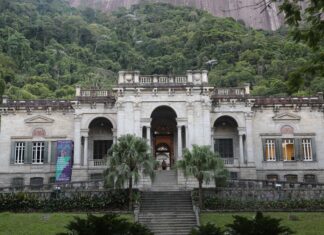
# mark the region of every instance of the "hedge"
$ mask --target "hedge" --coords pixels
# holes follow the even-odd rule
[[[5,211],[20,212],[43,211],[55,212],[58,211],[62,212],[79,211],[85,212],[90,211],[122,210],[127,210],[128,206],[128,195],[126,190],[110,190],[112,191],[92,192],[69,192],[68,194],[62,193],[53,193],[49,196],[43,196],[46,194],[41,194],[25,192],[11,193],[4,193],[0,194],[0,212]]]
[[[204,197],[204,208],[208,210],[224,210],[247,211],[254,211],[258,210],[267,211],[282,211],[292,210],[315,211],[324,211],[324,199],[309,199],[311,200],[303,199],[277,200],[278,201],[264,201],[252,200],[246,201],[235,199],[224,198],[212,197]]]

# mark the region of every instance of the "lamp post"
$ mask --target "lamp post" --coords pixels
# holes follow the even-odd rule
[[[210,71],[211,70],[213,65],[218,63],[218,60],[216,59],[212,59],[206,62],[206,63],[208,67],[208,71]]]

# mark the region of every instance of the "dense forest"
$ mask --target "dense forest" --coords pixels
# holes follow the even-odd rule
[[[285,28],[275,32],[260,31],[245,27],[242,22],[237,22],[232,19],[222,19],[214,17],[206,12],[185,7],[176,7],[164,4],[145,4],[137,5],[128,10],[124,9],[108,14],[88,8],[84,9],[71,8],[65,0],[0,0],[0,94],[4,93],[15,99],[52,98],[73,98],[76,83],[87,87],[110,87],[115,84],[118,70],[140,70],[142,74],[184,74],[187,69],[209,69],[210,82],[216,86],[238,86],[246,82],[252,84],[254,95],[308,95],[324,90],[324,78],[319,74],[304,73],[300,70],[317,57],[320,50],[313,51],[303,44],[297,43],[288,38]],[[218,61],[210,66],[206,62],[211,60]]]

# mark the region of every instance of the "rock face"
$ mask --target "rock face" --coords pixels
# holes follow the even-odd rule
[[[218,17],[231,17],[235,19],[244,21],[246,25],[256,29],[275,30],[279,28],[283,23],[283,19],[282,15],[278,15],[279,10],[277,4],[272,4],[268,7],[264,8],[264,4],[267,0],[259,1],[261,0],[150,0],[145,2],[156,2],[169,3],[174,5],[189,6],[205,10]],[[90,7],[107,11],[113,11],[120,7],[130,8],[132,5],[140,3],[145,0],[69,0],[70,4],[75,7],[81,6],[84,7]]]

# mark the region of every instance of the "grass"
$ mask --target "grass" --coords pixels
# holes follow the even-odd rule
[[[316,212],[294,212],[290,213],[286,212],[270,212],[268,213],[264,213],[264,215],[268,215],[272,217],[282,219],[282,224],[290,228],[297,233],[295,235],[324,235],[324,213]],[[247,217],[252,218],[256,213],[234,213],[236,212],[230,213],[211,213],[205,212],[207,213],[202,213],[201,218],[201,224],[205,224],[208,222],[216,224],[219,226],[224,228],[226,224],[232,223],[233,219],[232,215],[238,215]],[[296,216],[299,220],[293,221],[288,219],[289,214]]]
[[[66,232],[65,226],[76,216],[82,217],[86,217],[85,213],[76,214],[78,213],[12,213],[6,212],[4,213],[0,213],[0,235],[52,235],[56,234],[60,232]],[[130,221],[134,220],[132,214],[124,214],[120,216],[127,219]]]

